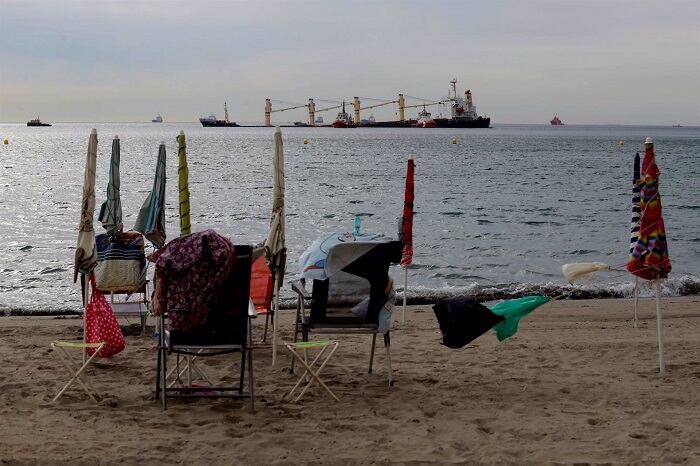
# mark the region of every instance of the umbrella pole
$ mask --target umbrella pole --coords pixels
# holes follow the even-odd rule
[[[662,374],[665,370],[664,350],[663,345],[663,332],[662,334],[663,326],[661,308],[661,302],[660,298],[661,294],[660,279],[655,280],[656,296],[657,327],[658,350],[659,352],[659,369]]]
[[[273,328],[272,349],[272,366],[274,367],[276,363],[277,349],[277,331],[279,315],[279,289],[278,285],[279,283],[279,279],[276,272],[275,277],[274,285],[273,306],[272,324]]]
[[[408,274],[408,268],[404,266],[404,280],[403,299],[402,320],[401,324],[405,326],[406,320],[407,297]]]
[[[638,312],[639,290],[639,277],[635,277],[634,299],[634,320],[633,324],[634,328],[637,328],[638,324]]]
[[[81,279],[83,299],[83,343],[86,344],[86,314],[88,303],[88,280],[86,274],[81,274]],[[84,345],[82,353],[82,362],[84,366],[87,358],[87,349]]]

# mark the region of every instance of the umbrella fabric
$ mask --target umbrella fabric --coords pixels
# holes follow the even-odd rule
[[[569,284],[573,284],[574,281],[584,276],[600,271],[607,270],[610,268],[607,264],[599,262],[586,262],[582,263],[567,263],[562,266],[562,272],[564,277]]]
[[[490,310],[496,315],[505,318],[493,327],[496,332],[498,340],[502,341],[512,336],[517,332],[519,321],[527,315],[542,305],[550,301],[549,297],[536,295],[515,299],[507,300],[492,306],[490,306]]]
[[[165,197],[166,175],[166,155],[165,144],[160,144],[154,181],[152,189],[140,210],[134,228],[135,230],[140,232],[158,248],[162,247],[165,243],[166,236],[165,227]]]
[[[640,182],[641,186],[640,198],[641,216],[638,238],[630,254],[627,265],[628,271],[643,279],[650,280],[666,278],[671,269],[671,264],[668,254],[660,196],[658,189],[660,171],[656,163],[655,156],[652,144],[647,144],[642,165]]]
[[[109,178],[107,189],[107,200],[102,204],[98,218],[109,235],[113,235],[122,231],[123,227],[122,222],[122,208],[120,196],[120,141],[116,136],[112,144],[112,149],[110,165]]]
[[[413,221],[414,193],[414,161],[411,157],[407,162],[406,183],[405,188],[403,214],[402,218],[401,237],[403,245],[402,255],[400,265],[406,267],[412,263],[413,251],[412,233]]]
[[[285,181],[284,176],[284,167],[283,144],[281,132],[279,128],[277,128],[274,135],[275,147],[275,152],[273,162],[273,195],[272,210],[269,233],[265,243],[265,251],[270,269],[276,272],[281,279],[280,272],[283,273],[284,264],[282,262],[283,253],[285,249],[285,225],[284,202]],[[282,281],[278,280],[278,286]]]
[[[180,235],[186,235],[191,233],[190,210],[190,196],[188,182],[189,175],[186,152],[186,140],[184,132],[181,131],[177,138],[178,146],[178,179],[179,201],[180,229]]]
[[[93,221],[95,206],[95,184],[97,152],[97,131],[93,129],[89,138],[84,176],[83,192],[82,193],[81,213],[77,245],[75,254],[74,271],[74,282],[77,280],[78,272],[85,274],[90,274],[97,264],[97,260],[95,236]]]
[[[638,240],[639,226],[641,217],[640,194],[640,158],[639,153],[635,153],[634,161],[633,178],[632,215],[630,239],[630,249],[629,253],[632,254]]]
[[[316,279],[323,280],[329,277],[329,273],[326,269],[326,260],[332,247],[338,244],[350,242],[386,242],[390,239],[380,234],[365,234],[357,235],[347,232],[333,232],[335,233],[326,234],[316,239],[301,255],[299,259],[299,269],[301,272],[301,277],[310,280]]]

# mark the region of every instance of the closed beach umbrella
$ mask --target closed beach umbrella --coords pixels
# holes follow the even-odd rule
[[[85,169],[78,238],[74,266],[74,283],[77,279],[78,273],[87,274],[91,273],[97,264],[97,260],[95,236],[93,221],[95,206],[95,184],[97,152],[97,134],[96,129],[92,129],[89,139]]]
[[[178,146],[178,178],[179,200],[180,228],[180,235],[186,235],[191,233],[190,212],[190,196],[188,182],[189,175],[187,162],[186,149],[186,140],[184,132],[182,130],[177,138]]]
[[[663,345],[661,303],[660,298],[661,293],[660,280],[668,277],[671,267],[667,246],[659,190],[659,181],[660,171],[656,162],[652,138],[646,138],[645,145],[645,154],[642,164],[640,176],[640,214],[639,229],[636,242],[632,247],[626,269],[640,279],[655,281],[656,297],[657,325],[657,335],[659,355],[659,368],[662,373],[665,368]]]
[[[631,255],[637,243],[641,217],[640,194],[640,158],[639,153],[635,153],[633,170],[632,205],[632,216],[630,236],[630,247],[629,254]],[[639,277],[635,277],[634,298],[634,319],[633,323],[635,328],[637,327],[638,315]]]
[[[285,241],[284,192],[285,188],[283,144],[281,130],[277,128],[274,135],[275,149],[273,163],[273,199],[269,233],[265,243],[265,252],[268,260],[268,264],[275,277],[274,283],[273,346],[273,354],[272,363],[274,366],[276,359],[276,339],[278,323],[279,296],[279,290],[283,277],[285,265],[284,260],[286,250]]]
[[[107,199],[102,205],[98,217],[108,234],[112,235],[122,231],[123,227],[122,220],[122,208],[120,196],[120,140],[116,135],[112,144],[111,160],[110,162],[109,179],[107,189]]]
[[[632,246],[627,265],[628,271],[640,278],[647,280],[666,279],[671,269],[670,260],[668,254],[659,190],[659,179],[660,171],[656,162],[653,146],[651,138],[647,138],[645,153],[640,175],[640,205],[641,215],[636,243]]]
[[[401,229],[401,233],[403,245],[402,255],[400,264],[404,269],[404,288],[403,299],[402,324],[405,324],[405,317],[407,298],[408,272],[408,266],[412,264],[413,250],[413,243],[412,236],[414,201],[415,196],[414,189],[414,170],[415,166],[413,158],[409,158],[407,162],[407,168],[405,185],[404,202]]]
[[[155,175],[152,190],[147,197],[139,212],[134,228],[135,230],[140,232],[158,248],[162,247],[165,243],[166,238],[165,225],[165,197],[166,175],[166,156],[165,143],[160,143]]]

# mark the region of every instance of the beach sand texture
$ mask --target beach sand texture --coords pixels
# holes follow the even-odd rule
[[[3,373],[0,382],[0,461],[4,464],[109,464],[113,463],[174,464],[426,464],[700,464],[700,297],[664,299],[664,332],[668,365],[664,376],[658,373],[654,300],[643,299],[640,328],[631,328],[632,304],[630,300],[562,301],[545,305],[523,321],[517,335],[500,344],[490,332],[462,350],[451,350],[439,345],[440,335],[430,306],[411,307],[406,327],[396,325],[392,338],[396,386],[387,387],[383,348],[378,344],[374,374],[367,374],[370,336],[339,336],[339,350],[324,371],[323,378],[341,399],[337,404],[316,385],[298,404],[281,399],[297,379],[287,372],[289,357],[284,351],[277,368],[270,368],[270,349],[255,352],[257,407],[252,412],[246,400],[173,400],[165,413],[153,397],[156,355],[156,339],[129,335],[125,352],[90,369],[91,380],[105,399],[97,406],[76,387],[55,404],[49,402],[68,377],[48,347],[51,340],[80,338],[81,320],[73,318],[0,318],[0,357]],[[232,368],[225,359],[213,357],[207,371],[216,374]],[[283,340],[291,338],[293,314],[286,311],[281,319]],[[257,319],[256,331],[259,336],[263,319]]]

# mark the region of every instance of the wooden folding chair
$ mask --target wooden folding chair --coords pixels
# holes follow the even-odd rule
[[[338,341],[328,340],[321,340],[319,341],[311,341],[288,343],[284,343],[294,358],[298,360],[305,371],[291,390],[285,397],[290,398],[307,377],[308,381],[294,401],[297,403],[315,381],[320,385],[338,402],[338,398],[320,377],[320,373],[329,361],[337,349],[339,345]],[[311,363],[307,363],[308,358],[307,351],[310,349],[320,349],[320,350]],[[329,348],[330,350],[320,364],[317,370],[313,370],[315,366]],[[300,355],[296,350],[302,350],[304,355]]]
[[[86,375],[85,370],[96,355],[101,351],[105,344],[104,342],[96,343],[90,343],[58,341],[53,341],[50,346],[71,376],[69,380],[52,400],[54,402],[67,391],[67,390],[75,381],[79,384],[90,398],[97,403],[99,396],[97,392],[87,379],[81,379],[81,377]],[[74,362],[67,350],[74,349],[80,350],[81,357],[85,360],[81,365]],[[92,355],[85,359],[83,357],[87,349],[95,349]]]

